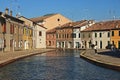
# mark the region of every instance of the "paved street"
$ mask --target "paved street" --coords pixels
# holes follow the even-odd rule
[[[23,58],[24,57],[33,55],[38,54],[49,51],[54,50],[52,49],[34,49],[36,50],[31,50],[21,51],[7,52],[0,52],[0,66],[2,66],[16,60],[17,59]]]
[[[91,49],[92,50],[87,50],[83,53],[79,55],[81,56],[88,59],[98,63],[107,64],[108,65],[117,66],[117,69],[119,67],[120,69],[120,58],[117,56],[114,55],[117,54],[117,55],[120,54],[119,52],[117,53],[112,52],[109,50],[98,50],[98,53],[95,54],[95,51]],[[112,56],[113,55],[115,56]]]

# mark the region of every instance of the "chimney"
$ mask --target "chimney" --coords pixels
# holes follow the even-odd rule
[[[7,7],[5,10],[5,14],[8,14],[9,13],[9,9]]]
[[[70,21],[69,26],[72,26],[72,23]]]
[[[12,9],[10,12],[10,16],[12,16]]]
[[[18,12],[16,15],[16,18],[20,17],[19,16]]]

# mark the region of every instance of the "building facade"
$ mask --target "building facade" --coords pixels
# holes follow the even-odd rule
[[[110,45],[110,30],[100,30],[102,31],[97,30],[99,31],[93,31],[92,40],[93,40],[93,44],[97,45],[97,48],[100,49],[106,49],[106,47],[109,43]]]
[[[72,23],[68,23],[66,24],[56,28],[56,36],[57,44],[57,48],[73,48],[73,40],[72,36],[73,32],[73,28],[71,24]]]
[[[23,42],[22,40],[23,43],[23,45],[24,49],[23,47],[24,50],[33,49],[33,29],[34,25],[33,27],[33,22],[27,18],[23,17],[24,16],[20,16],[19,19],[24,21],[23,34],[22,39],[23,37]]]
[[[34,48],[46,48],[46,29],[48,28],[43,27],[43,26],[36,23],[33,29],[33,35],[34,37],[33,38]]]
[[[21,36],[23,35],[22,32],[23,34],[22,30],[24,29],[22,29],[24,22],[25,21],[20,20],[17,18],[12,16],[12,10],[11,12],[10,10],[11,13],[9,14],[8,15],[9,9],[6,9],[6,12],[2,14],[2,18],[3,17],[5,21],[3,25],[2,23],[2,41],[4,45],[3,44],[4,50],[5,51],[10,51],[21,50],[22,49],[22,45],[21,40],[22,42],[22,37]]]
[[[54,28],[52,29],[47,31],[46,34],[46,44],[47,48],[56,48],[56,28]]]
[[[75,22],[74,21],[73,32],[73,38],[74,44],[74,48],[84,48],[83,42],[84,43],[81,39],[81,31],[85,29],[94,24],[94,21],[92,20],[83,20]]]
[[[112,21],[108,21],[100,22],[96,23],[88,28],[87,28],[84,30],[82,32],[83,37],[87,36],[88,34],[89,37],[85,39],[86,38],[82,38],[82,41],[84,41],[84,45],[88,47],[85,48],[89,48],[89,42],[95,45],[97,45],[97,48],[100,49],[106,49],[106,46],[110,44],[114,44],[118,49],[119,43],[119,24],[120,20],[110,20]],[[116,28],[117,25],[118,28]]]
[[[71,20],[67,18],[60,14],[48,14],[40,17],[32,18],[31,19],[31,20],[47,28],[47,30],[49,30],[61,25],[65,24],[66,23],[71,22]]]
[[[115,45],[116,48],[120,49],[120,26],[116,28],[111,30],[111,44]]]

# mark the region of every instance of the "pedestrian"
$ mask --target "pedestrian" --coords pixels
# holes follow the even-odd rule
[[[114,51],[114,46],[112,44],[111,49],[111,51]]]
[[[94,48],[95,53],[97,53],[97,45],[95,45]]]

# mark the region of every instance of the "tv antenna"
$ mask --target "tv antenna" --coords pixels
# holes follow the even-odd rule
[[[18,4],[18,0],[10,0],[10,10],[12,10],[15,14],[19,14],[20,16],[20,11],[19,11],[20,9],[20,5]]]

